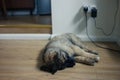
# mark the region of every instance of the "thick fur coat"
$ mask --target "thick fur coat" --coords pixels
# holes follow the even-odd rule
[[[61,34],[63,35],[56,36],[49,41],[45,48],[43,53],[42,54],[42,58],[44,62],[45,63],[41,66],[41,70],[43,70],[49,72],[53,74],[58,70],[61,70],[67,67],[73,67],[77,61],[78,64],[79,63],[81,63],[89,65],[93,65],[99,61],[99,57],[98,53],[97,53],[93,51],[88,49],[82,44],[81,39],[74,34],[70,33],[65,33],[67,34]]]

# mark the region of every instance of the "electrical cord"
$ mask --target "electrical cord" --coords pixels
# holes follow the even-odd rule
[[[112,35],[112,34],[115,29],[116,24],[116,20],[119,9],[119,0],[117,0],[117,6],[114,17],[113,26],[110,33],[106,33],[103,28],[102,28],[95,26],[95,27],[100,30],[102,31],[105,36],[109,36]],[[93,18],[95,22],[95,24],[96,26],[96,22],[95,18]]]
[[[88,21],[87,17],[87,13],[85,13],[86,21],[85,20],[86,24],[86,33],[91,42],[96,46],[100,48],[110,50],[116,52],[120,52],[120,50],[113,49],[106,47],[104,47],[95,43],[91,38],[91,36],[90,38],[88,31],[89,33],[88,28],[88,26],[87,19]]]

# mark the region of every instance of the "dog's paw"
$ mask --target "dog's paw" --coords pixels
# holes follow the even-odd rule
[[[93,58],[88,58],[87,61],[86,65],[87,64],[93,66],[95,65],[95,63],[99,62],[100,58],[101,57],[97,56]]]
[[[91,59],[89,59],[89,61],[87,63],[88,65],[93,66],[95,65],[95,60]]]
[[[98,55],[95,59],[95,62],[99,62],[100,58]]]

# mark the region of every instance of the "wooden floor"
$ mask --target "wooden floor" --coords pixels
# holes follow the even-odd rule
[[[0,34],[3,33],[34,33],[47,34],[51,34],[52,32],[52,24],[51,26],[52,22],[51,15],[47,15],[41,16],[37,15],[35,16],[31,16],[27,15],[29,16],[10,16],[4,17],[0,16]]]
[[[52,25],[27,25],[24,24],[20,25],[0,25],[0,35],[2,33],[6,34],[6,33],[10,34],[10,33],[14,34],[19,33],[29,33],[27,34],[31,33],[29,34],[33,33],[46,34],[51,34],[52,32]]]
[[[87,42],[84,44],[88,46],[88,48],[96,50],[98,52],[99,52],[101,59],[99,63],[98,63],[94,66],[89,66],[81,64],[77,64],[72,68],[68,68],[64,70],[60,71],[59,71],[54,75],[41,71],[37,68],[38,60],[37,61],[39,54],[40,56],[40,52],[44,46],[45,46],[48,41],[46,40],[0,40],[0,80],[120,80],[120,53],[118,53],[102,49],[99,48],[95,46],[91,43]],[[107,47],[118,49],[120,49],[116,44],[112,43],[101,43],[100,45]]]
[[[12,25],[13,23],[13,25],[18,24],[34,24],[39,25],[37,24],[42,25],[51,25],[52,22],[51,15],[47,15],[41,16],[37,15],[33,16],[26,15],[28,16],[24,15],[26,16],[10,16],[4,17],[0,16],[0,25],[4,25],[4,24],[8,25]]]

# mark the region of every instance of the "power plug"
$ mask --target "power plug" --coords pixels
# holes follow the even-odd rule
[[[95,7],[91,7],[91,17],[96,18],[97,16],[97,8]]]
[[[83,6],[83,10],[86,14],[88,11],[88,6]]]

